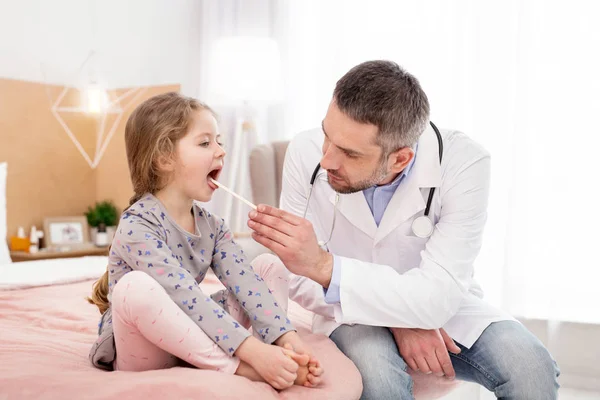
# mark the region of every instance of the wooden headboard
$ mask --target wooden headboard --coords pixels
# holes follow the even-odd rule
[[[26,231],[34,224],[41,230],[44,217],[82,215],[86,209],[97,201],[111,199],[122,209],[127,205],[132,192],[125,153],[124,136],[125,123],[132,110],[141,102],[154,95],[170,91],[179,91],[180,85],[170,85],[144,88],[143,92],[127,107],[99,165],[94,170],[90,167],[51,112],[51,101],[56,99],[64,87],[14,80],[0,79],[0,161],[8,162],[7,191],[7,236],[15,235],[19,226],[23,226]],[[96,118],[80,113],[60,113],[83,147],[92,158],[96,144]],[[61,106],[75,105],[79,98],[78,90],[70,89]],[[113,91],[110,95],[117,96],[127,89]]]

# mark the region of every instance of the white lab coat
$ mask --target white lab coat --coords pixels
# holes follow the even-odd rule
[[[290,281],[290,298],[314,313],[313,331],[328,335],[341,324],[360,324],[390,327],[408,327],[430,329],[443,327],[451,337],[466,347],[470,347],[490,323],[513,318],[482,300],[482,290],[473,277],[473,264],[481,246],[488,199],[490,171],[490,156],[484,149],[461,132],[442,130],[444,150],[441,166],[439,161],[438,144],[434,131],[429,127],[420,138],[415,162],[409,174],[395,192],[378,227],[362,192],[340,196],[332,238],[328,245],[329,251],[341,260],[340,303],[332,306],[325,303],[323,288],[312,280],[294,275]],[[310,178],[322,155],[323,134],[321,128],[299,134],[289,145],[284,163],[280,207],[299,216],[303,215],[308,197]],[[335,193],[327,182],[326,172],[321,170],[314,185],[307,216],[312,223],[319,240],[328,240],[333,220]],[[434,218],[435,230],[430,238],[419,238],[412,233],[411,224],[415,218],[424,214],[430,187],[436,187],[430,214]]]

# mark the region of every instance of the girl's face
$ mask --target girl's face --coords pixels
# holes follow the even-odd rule
[[[221,146],[217,123],[212,113],[206,110],[202,110],[193,113],[188,132],[176,145],[176,151],[171,184],[190,199],[206,202],[210,200],[216,187],[208,178],[217,180],[223,166],[223,160],[226,153]]]

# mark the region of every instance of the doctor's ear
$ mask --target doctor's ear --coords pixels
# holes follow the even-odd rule
[[[403,171],[409,164],[413,159],[415,155],[414,150],[410,147],[404,147],[393,152],[389,155],[388,160],[388,167],[390,172],[399,173]]]

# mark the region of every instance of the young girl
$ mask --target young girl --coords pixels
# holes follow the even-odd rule
[[[209,178],[218,178],[226,152],[221,148],[215,114],[205,105],[176,93],[168,93],[151,98],[138,106],[127,121],[125,135],[127,157],[135,193],[121,219],[111,249],[107,271],[96,284],[90,302],[96,304],[103,315],[99,325],[99,338],[90,352],[90,361],[99,368],[129,371],[139,371],[173,367],[181,360],[198,368],[216,370],[266,382],[279,390],[295,384],[314,386],[320,383],[322,369],[298,336],[286,315],[287,303],[287,274],[273,256],[264,255],[256,259],[251,266],[222,219],[199,207],[193,200],[209,201],[216,187]],[[211,267],[227,289],[207,297],[199,285]],[[247,329],[252,325],[254,337]]]

